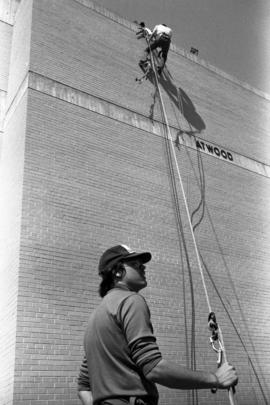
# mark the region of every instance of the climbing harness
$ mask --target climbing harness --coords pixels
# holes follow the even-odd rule
[[[158,76],[156,71],[152,53],[150,49],[150,56],[154,74],[156,86],[157,88],[160,101],[161,108],[163,115],[167,131],[167,135],[173,157],[182,194],[186,212],[190,230],[195,251],[196,255],[197,262],[199,269],[201,277],[202,284],[204,289],[205,295],[206,300],[209,311],[209,319],[208,323],[210,322],[212,334],[211,337],[211,344],[214,350],[220,355],[218,360],[222,361],[227,362],[225,348],[221,328],[217,325],[216,318],[212,310],[209,298],[204,275],[201,263],[200,256],[197,245],[192,224],[188,206],[182,179],[176,155],[168,121],[164,104],[162,96],[159,85]],[[228,391],[228,395],[230,403],[230,405],[234,405],[233,391],[231,387]],[[219,345],[218,349],[215,345],[217,339]],[[219,332],[219,337],[221,338],[217,337]]]
[[[146,60],[141,60],[138,64],[144,73],[140,78],[135,78],[135,81],[141,84],[143,81],[151,78],[151,76],[154,76],[154,71],[156,74],[156,67],[154,64],[154,62],[152,56],[151,58],[147,57]],[[150,44],[148,36],[145,36],[145,40],[150,48]],[[160,58],[162,51],[159,51],[157,55],[158,58]],[[159,66],[157,69],[160,75],[162,70]],[[148,51],[151,53],[152,55],[152,51]]]

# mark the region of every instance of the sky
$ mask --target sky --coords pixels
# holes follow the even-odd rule
[[[108,9],[130,21],[144,21],[149,28],[153,28],[156,24],[165,23],[173,29],[173,37],[172,42],[179,48],[189,51],[192,46],[199,50],[199,57],[241,81],[249,84],[257,89],[270,94],[270,0],[93,0],[98,4]]]

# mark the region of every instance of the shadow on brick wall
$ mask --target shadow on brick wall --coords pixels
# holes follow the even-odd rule
[[[200,132],[206,128],[206,126],[203,120],[196,110],[196,109],[190,98],[182,88],[176,86],[170,73],[166,67],[165,67],[161,76],[159,80],[160,84],[166,92],[175,106],[179,109],[181,113],[190,125],[198,132]]]
[[[202,118],[198,113],[193,103],[185,91],[181,88],[176,86],[174,82],[173,78],[166,66],[164,67],[161,77],[159,77],[159,83],[160,85],[168,95],[170,99],[174,105],[180,112],[191,127],[189,133],[190,135],[194,135],[195,133],[199,133],[207,128]],[[150,113],[149,118],[153,120],[154,108],[157,98],[157,88],[153,96],[153,103],[150,108]],[[148,74],[148,78],[155,87],[155,77],[153,73],[149,75]],[[154,58],[156,66],[160,65],[159,64],[159,59],[157,53],[153,53]]]

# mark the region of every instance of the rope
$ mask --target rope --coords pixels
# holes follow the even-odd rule
[[[234,284],[232,279],[222,250],[216,233],[210,213],[205,201],[205,179],[202,159],[201,157],[201,153],[198,149],[197,153],[199,174],[199,181],[197,177],[196,179],[198,184],[201,190],[201,194],[202,198],[197,208],[193,211],[191,215],[191,220],[193,224],[193,216],[199,211],[200,207],[202,207],[202,213],[200,216],[200,218],[193,227],[194,232],[202,220],[205,211],[207,212],[218,246],[223,262],[225,268],[229,279],[230,284],[236,298],[241,316],[244,323],[244,326],[247,331],[249,339],[250,340],[255,358],[256,358],[256,351],[253,343],[249,333],[249,329],[241,306],[235,288]],[[228,310],[225,305],[223,300],[215,285],[211,275],[204,262],[201,255],[201,260],[203,264],[204,269],[213,285],[222,304],[243,347],[247,355],[248,359],[249,368],[249,372],[251,372],[250,368],[251,368],[259,387],[263,399],[266,405],[268,405],[265,393],[254,365],[252,360],[249,354],[242,338],[234,323]],[[178,91],[178,99],[179,109],[183,116],[183,109],[182,96],[179,88]],[[185,131],[181,131],[181,126],[176,114],[175,113],[175,117],[178,123],[180,130],[180,134]],[[173,78],[167,67],[166,70],[172,80]],[[171,99],[171,104],[174,112],[175,106]],[[180,144],[178,141],[177,147],[180,151]],[[186,149],[190,162],[191,161],[190,155]],[[191,131],[192,133],[192,129],[190,123],[188,122]],[[261,366],[258,364],[259,368],[262,374]],[[256,396],[255,390],[253,386],[254,395]]]
[[[201,264],[200,256],[192,224],[188,206],[182,179],[174,147],[173,146],[173,142],[167,117],[162,95],[160,89],[151,49],[150,50],[150,55],[152,67],[155,77],[156,86],[158,90],[159,97],[162,111],[164,116],[165,124],[167,129],[168,139],[170,143],[176,169],[183,198],[186,212],[188,220],[190,230],[195,250],[198,267],[200,272],[201,278],[209,313],[213,312],[212,309],[207,289],[204,275],[203,270]],[[224,342],[222,331],[219,325],[220,338],[223,348],[224,361],[227,362],[227,357]],[[233,391],[231,388],[228,392],[229,401],[231,405],[234,405]]]
[[[187,363],[187,367],[189,367],[193,370],[196,370],[196,350],[195,337],[196,339],[195,330],[195,298],[192,274],[187,245],[184,236],[184,232],[178,196],[177,183],[174,175],[173,160],[171,153],[171,149],[168,140],[166,136],[166,131],[164,131],[165,146],[167,154],[169,174],[171,182],[172,192],[173,197],[175,204],[176,227],[177,229],[179,245],[181,253],[181,259],[183,255],[184,255],[188,272],[190,288],[191,300],[191,341],[190,346],[191,350],[191,354],[189,357],[189,349],[187,337],[187,329],[186,316],[185,319]],[[187,399],[188,403],[192,402],[192,405],[198,405],[198,395],[197,390],[187,391]],[[184,297],[184,310],[186,314],[185,297],[185,291],[183,291]],[[184,270],[182,276],[184,279]],[[152,59],[152,66],[154,66]],[[184,268],[183,264],[182,266],[183,270]]]
[[[159,85],[156,71],[154,67],[154,63],[152,53],[150,50],[151,61],[153,69],[155,75],[156,83],[162,108],[168,135],[175,164],[180,185],[182,193],[187,216],[190,229],[195,250],[197,261],[201,276],[206,299],[209,312],[213,312],[211,306],[208,293],[204,276],[200,260],[200,257],[192,225],[190,215],[186,198],[182,179],[179,168],[175,151],[173,147],[173,142],[167,117],[163,100]]]
[[[193,227],[193,232],[197,228],[201,221],[204,215],[204,211],[206,210],[214,233],[217,241],[218,245],[224,264],[226,271],[227,271],[231,287],[234,292],[238,305],[244,324],[244,326],[247,331],[253,350],[255,358],[257,357],[255,348],[249,333],[249,331],[245,317],[235,290],[235,289],[226,261],[216,234],[214,226],[207,206],[205,200],[205,180],[202,160],[200,152],[198,150],[198,156],[199,180],[197,180],[201,189],[202,198],[197,208],[192,212],[191,217],[191,221],[193,224],[193,219],[195,215],[201,207],[203,211],[199,219]],[[249,373],[251,368],[259,387],[262,397],[263,402],[264,400],[265,405],[269,404],[258,374],[255,367],[242,338],[240,333],[237,329],[235,324],[231,317],[231,315],[225,305],[220,293],[217,288],[207,267],[203,260],[203,258],[200,254],[203,266],[212,284],[215,289],[220,300],[236,333],[247,356],[248,360],[249,368]],[[183,106],[182,97],[180,89],[177,89],[178,108],[183,116]],[[180,130],[179,132],[180,134],[184,132],[181,128],[180,120],[175,112],[175,104],[170,98],[171,104]],[[174,79],[166,66],[166,72],[172,80]],[[192,128],[190,123],[188,122],[190,128],[190,132],[192,135]],[[180,151],[180,145],[178,141],[177,147]],[[253,386],[254,394],[257,400],[256,393]],[[261,366],[259,368],[262,374]],[[188,152],[189,159],[191,159]],[[258,403],[258,400],[255,402]]]

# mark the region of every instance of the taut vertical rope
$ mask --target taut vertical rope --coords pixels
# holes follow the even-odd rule
[[[182,179],[175,151],[168,121],[164,104],[158,81],[158,79],[151,50],[150,49],[150,54],[152,67],[155,77],[156,84],[158,91],[161,106],[167,130],[167,135],[170,143],[173,156],[177,173],[182,194],[189,225],[190,230],[195,250],[197,262],[199,269],[202,283],[208,308],[210,314],[212,311],[213,313],[207,289],[204,275],[201,263],[200,256],[191,220],[184,188]],[[223,349],[224,361],[227,362],[227,357],[224,343],[223,336],[220,326],[218,328],[220,335],[220,339]],[[233,395],[233,391],[231,387],[228,392],[229,401],[231,405],[235,405]]]

